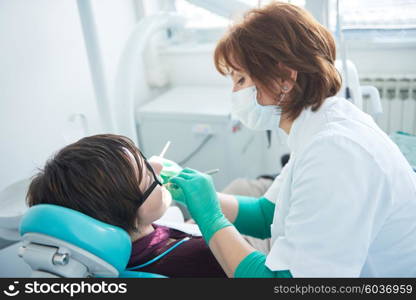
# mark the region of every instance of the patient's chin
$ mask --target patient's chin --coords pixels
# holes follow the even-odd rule
[[[160,205],[157,211],[154,219],[157,220],[163,216],[166,212],[170,206],[172,202],[172,198],[170,194],[166,189],[162,189],[161,192],[162,192],[161,194],[162,198],[160,202]]]
[[[165,188],[162,189],[162,193],[164,208],[164,212],[166,211],[171,204],[172,202],[172,198],[170,192]]]

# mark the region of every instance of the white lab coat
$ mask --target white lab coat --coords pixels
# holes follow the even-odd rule
[[[291,153],[290,160],[280,175],[266,193],[265,197],[276,204],[273,223],[271,227],[272,239],[272,248],[266,259],[266,266],[273,271],[289,269],[294,277],[397,277],[416,276],[416,175],[398,148],[385,133],[380,130],[371,117],[361,111],[344,98],[333,97],[327,99],[316,113],[306,108],[294,122],[287,140]]]

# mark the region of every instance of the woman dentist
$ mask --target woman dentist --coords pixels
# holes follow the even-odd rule
[[[416,276],[416,175],[399,150],[386,134],[380,130],[371,117],[356,108],[351,102],[337,96],[342,81],[334,65],[336,46],[330,32],[318,23],[308,12],[294,5],[276,2],[262,8],[250,10],[241,22],[234,25],[218,44],[215,53],[216,68],[224,75],[231,75],[233,82],[233,102],[232,111],[247,127],[260,130],[281,129],[288,134],[288,145],[291,151],[291,158],[281,174],[262,198],[258,199],[217,193],[209,176],[190,169],[185,169],[170,181],[178,190],[171,190],[174,198],[185,203],[216,258],[229,277],[395,277]],[[272,237],[272,248],[267,256],[257,251],[244,240],[240,233],[263,238]]]

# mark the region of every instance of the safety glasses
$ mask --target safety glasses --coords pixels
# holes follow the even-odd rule
[[[152,166],[150,164],[146,158],[141,151],[139,151],[140,155],[141,155],[148,170],[152,173],[154,180],[153,182],[147,189],[143,194],[142,204],[145,200],[146,200],[156,187],[158,185],[162,186],[162,182],[160,181],[158,177],[155,173]]]

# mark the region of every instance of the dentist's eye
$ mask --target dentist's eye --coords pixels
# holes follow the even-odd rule
[[[242,76],[238,81],[237,83],[240,85],[244,84],[245,80],[244,76],[243,78]]]

